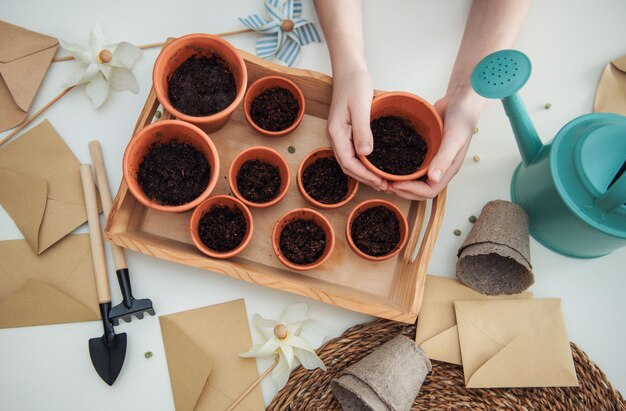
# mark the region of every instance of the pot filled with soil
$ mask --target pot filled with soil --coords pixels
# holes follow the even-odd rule
[[[356,254],[370,261],[382,261],[393,257],[403,249],[407,241],[408,235],[408,223],[405,217],[397,206],[388,201],[380,199],[365,200],[356,206],[349,215],[346,224],[346,238],[349,245]]]
[[[216,131],[224,126],[232,113],[243,99],[247,83],[247,73],[245,64],[240,54],[232,45],[220,37],[207,34],[191,34],[179,38],[165,46],[157,58],[153,71],[153,85],[157,98],[166,110],[177,118],[197,125],[208,133]]]
[[[232,161],[229,170],[228,176],[230,188],[233,194],[249,207],[264,208],[277,204],[286,195],[290,182],[290,171],[286,160],[276,151],[267,147],[255,146],[242,151]]]
[[[295,130],[303,119],[305,108],[305,102],[303,93],[295,83],[285,77],[277,76],[261,77],[249,86],[244,99],[244,113],[247,121],[254,130],[263,135],[271,137],[283,136]]]
[[[123,175],[129,189],[135,198],[146,206],[159,211],[172,212],[183,212],[195,207],[208,197],[216,185],[220,167],[218,153],[211,139],[199,128],[191,124],[177,120],[163,120],[143,128],[132,138],[125,151],[123,161]]]
[[[358,181],[344,174],[340,166],[335,157],[334,151],[330,148],[319,148],[308,154],[301,162],[298,170],[297,179],[297,183],[298,189],[304,199],[310,204],[318,208],[325,209],[332,209],[340,207],[346,204],[356,195],[358,188]]]
[[[253,233],[253,220],[250,211],[239,199],[226,195],[217,195],[209,198],[202,202],[194,211],[190,220],[190,233],[193,241],[197,248],[205,254],[211,257],[223,259],[230,258],[242,251],[249,243]]]
[[[320,213],[311,209],[299,208],[285,213],[276,223],[272,232],[272,243],[275,254],[281,263],[289,268],[300,271],[315,269],[325,262],[330,256],[334,247],[335,240],[334,233],[329,221]]]
[[[368,156],[360,155],[359,157],[365,166],[380,177],[389,181],[403,181],[414,180],[426,174],[431,161],[439,149],[443,132],[443,125],[440,116],[432,105],[420,97],[404,92],[389,92],[376,96],[373,101],[371,111],[371,128],[373,136],[373,151]]]

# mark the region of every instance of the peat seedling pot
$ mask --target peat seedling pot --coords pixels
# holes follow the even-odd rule
[[[166,111],[178,119],[193,123],[208,133],[215,132],[224,126],[233,112],[242,101],[245,93],[247,82],[247,71],[242,57],[230,43],[220,37],[207,34],[191,34],[179,38],[166,45],[157,58],[153,71],[153,85],[157,98]]]
[[[210,195],[217,182],[220,165],[217,151],[211,139],[199,128],[191,124],[177,120],[163,120],[143,128],[132,138],[126,149],[123,159],[123,175],[129,189],[135,198],[147,207],[166,212],[183,212],[194,208]]]
[[[290,171],[286,160],[276,151],[267,147],[255,146],[242,151],[232,161],[229,170],[228,177],[230,188],[233,194],[245,204],[250,207],[261,208],[271,207],[281,201],[288,191],[290,180]]]
[[[329,221],[320,213],[311,209],[299,208],[288,212],[279,218],[272,231],[272,244],[275,254],[280,262],[288,268],[299,271],[313,270],[323,264],[331,255],[335,242],[335,236]]]
[[[319,148],[309,153],[302,161],[298,169],[297,178],[297,187],[302,197],[310,204],[317,208],[324,209],[333,209],[338,208],[348,203],[356,194],[359,186],[358,181],[344,174],[336,160],[334,152],[331,148]]]
[[[279,137],[289,134],[297,128],[303,119],[305,108],[304,95],[298,86],[292,81],[280,76],[261,77],[249,86],[244,99],[244,112],[246,120],[254,130],[263,135],[270,137]]]
[[[363,258],[374,262],[386,260],[395,256],[404,248],[408,237],[408,223],[401,211],[396,205],[388,201],[380,199],[371,199],[358,204],[349,214],[346,225],[346,239],[351,249],[358,255]]]
[[[388,92],[375,97],[372,103],[371,112],[371,125],[374,136],[374,151],[368,156],[360,155],[359,158],[368,169],[385,180],[392,181],[407,181],[414,180],[425,175],[432,160],[438,151],[440,146],[443,130],[443,123],[438,113],[432,105],[418,96],[404,92]]]

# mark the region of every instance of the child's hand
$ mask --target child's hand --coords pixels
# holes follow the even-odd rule
[[[439,151],[430,164],[426,181],[407,181],[390,183],[387,191],[411,200],[419,200],[432,199],[442,191],[460,168],[467,152],[484,101],[476,94],[470,91],[463,94],[445,96],[435,103],[435,107],[444,121],[443,138]]]
[[[333,82],[333,95],[327,125],[327,130],[330,142],[333,147],[339,163],[346,174],[378,190],[386,191],[388,187],[388,182],[375,175],[364,166],[358,157],[358,154],[369,155],[373,148],[373,139],[370,127],[370,113],[373,94],[373,89],[371,79],[366,69],[359,69],[335,75]]]

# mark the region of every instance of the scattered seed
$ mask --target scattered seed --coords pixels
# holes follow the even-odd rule
[[[162,112],[160,111],[156,111],[154,116],[156,117],[154,118],[160,119],[162,116]]]
[[[292,154],[295,153],[296,150],[294,146],[289,146],[287,150],[288,150],[288,152]]]
[[[476,216],[472,215],[468,218],[468,219],[471,224],[472,222],[472,224],[476,222],[477,220]]]
[[[454,232],[453,232],[455,236],[460,236],[462,233],[462,231],[458,229],[455,229]]]
[[[145,358],[149,359],[150,358],[154,355],[153,354],[151,351],[147,351],[146,353],[145,351],[145,355],[144,353]]]
[[[477,134],[479,132],[479,128],[477,127],[476,127],[473,132],[473,134]]]
[[[480,162],[480,157],[479,155],[475,155],[471,158],[473,158],[473,161],[477,163]]]
[[[552,104],[548,102],[548,103],[545,104],[544,107],[546,110],[550,109],[552,106]]]

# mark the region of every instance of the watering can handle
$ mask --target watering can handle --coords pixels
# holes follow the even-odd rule
[[[595,205],[600,208],[609,213],[626,203],[626,173],[623,173],[605,193],[595,199]]]

